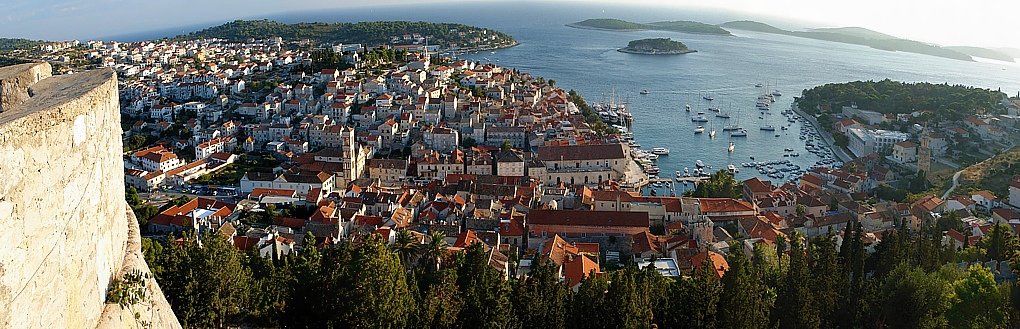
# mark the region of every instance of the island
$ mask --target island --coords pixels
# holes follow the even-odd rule
[[[805,31],[793,31],[781,29],[764,23],[753,21],[733,21],[719,25],[727,28],[734,29],[786,35],[819,40],[861,45],[882,50],[908,52],[966,61],[974,61],[973,57],[979,57],[1011,62],[1013,61],[1012,56],[990,49],[971,47],[943,47],[913,40],[899,38],[889,35],[859,27],[827,28],[812,29]]]
[[[565,26],[582,29],[589,29],[611,31],[637,31],[652,30],[703,34],[724,35],[730,37],[731,33],[717,25],[707,24],[699,22],[689,21],[667,21],[648,23],[636,23],[618,19],[603,18],[591,19],[568,24]]]
[[[649,55],[675,55],[696,52],[696,50],[689,49],[686,45],[681,42],[671,40],[671,38],[650,38],[630,41],[627,47],[618,49],[618,51],[626,53]]]

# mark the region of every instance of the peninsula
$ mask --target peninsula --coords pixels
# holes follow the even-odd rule
[[[648,23],[638,23],[626,21],[618,19],[604,18],[598,19],[590,19],[574,23],[566,24],[566,26],[583,29],[589,29],[611,31],[634,31],[653,30],[705,34],[724,35],[729,36],[731,33],[717,25],[707,24],[699,22],[689,21],[667,21]]]
[[[630,41],[627,47],[618,49],[618,51],[626,53],[650,55],[675,55],[696,52],[696,50],[691,50],[684,44],[678,41],[674,41],[669,38],[653,38],[649,39],[643,39]]]

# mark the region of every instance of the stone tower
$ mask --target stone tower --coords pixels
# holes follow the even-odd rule
[[[931,153],[929,132],[926,125],[921,133],[920,146],[918,149],[918,170],[924,172],[927,178],[931,178]]]
[[[146,280],[146,293],[139,303],[125,306],[105,303],[111,283],[130,272],[150,273],[142,253],[137,221],[125,201],[119,102],[116,75],[109,68],[70,75],[51,76],[51,66],[47,63],[30,63],[0,68],[0,198],[0,239],[8,247],[0,249],[0,312],[0,328],[112,328],[139,327],[146,323],[152,328],[181,328],[154,279]]]

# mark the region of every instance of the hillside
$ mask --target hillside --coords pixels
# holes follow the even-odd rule
[[[960,185],[955,193],[965,193],[980,190],[988,190],[1001,197],[1008,195],[1008,186],[1014,175],[1020,174],[1020,149],[1015,149],[995,156],[991,158],[966,168],[960,176]]]
[[[988,110],[994,109],[1006,95],[997,91],[957,85],[922,83],[905,83],[887,79],[879,81],[857,81],[845,83],[836,83],[819,86],[803,91],[803,96],[795,99],[800,108],[813,113],[820,106],[829,106],[836,109],[856,103],[859,108],[884,113],[910,113],[918,109],[936,110],[943,119],[952,121],[961,120],[981,109]]]
[[[1011,62],[1015,61],[1014,56],[998,51],[990,49],[977,47],[959,46],[949,46],[944,48],[967,54],[971,56],[996,60]]]
[[[677,32],[723,35],[731,35],[730,32],[716,25],[707,24],[693,21],[667,21],[648,23],[636,23],[618,19],[604,18],[598,19],[588,19],[583,21],[567,24],[570,27],[586,29],[593,29],[615,31],[630,31],[653,30]]]
[[[884,34],[860,28],[839,28],[817,29],[809,31],[788,31],[763,23],[751,21],[734,21],[719,25],[728,28],[787,35],[806,38],[844,43],[861,45],[883,50],[908,52],[967,61],[974,61],[970,55],[957,51],[916,41],[904,39],[878,39],[874,37],[889,36]]]
[[[45,42],[41,40],[37,41],[19,38],[0,38],[0,51],[5,51],[21,49],[31,49]]]
[[[510,45],[515,43],[513,37],[501,32],[462,24],[400,21],[384,21],[349,23],[305,23],[287,24],[266,20],[248,21],[239,20],[178,36],[177,39],[221,38],[233,41],[243,41],[249,38],[262,39],[278,36],[288,40],[302,39],[306,38],[324,43],[333,43],[338,42],[376,44],[391,42],[391,37],[417,33],[426,36],[433,36],[427,42],[442,45],[452,43],[471,46],[470,39],[485,34],[494,34],[496,38],[489,43],[501,45]]]
[[[842,27],[838,28],[819,28],[811,29],[808,31],[817,32],[825,32],[834,33],[852,36],[869,39],[899,39],[897,37],[860,27]]]

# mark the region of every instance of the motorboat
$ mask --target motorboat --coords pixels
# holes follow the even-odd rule
[[[732,117],[727,113],[723,113],[719,112],[721,113],[716,114],[716,117],[721,118],[723,118],[728,119]]]
[[[705,165],[700,159],[698,161],[697,159],[695,163],[698,168],[702,168],[706,166]]]
[[[651,152],[656,155],[668,155],[670,152],[670,150],[666,148],[660,147],[654,147]]]
[[[735,144],[732,142],[730,142],[728,146],[728,152],[733,152],[735,148]]]
[[[646,89],[645,89],[641,91],[640,94],[645,95],[650,94],[650,92]]]
[[[733,137],[746,137],[747,135],[747,131],[745,130],[734,130],[730,132],[730,136]]]
[[[739,171],[740,170],[733,165],[734,164],[729,164],[727,167],[728,172],[732,174],[738,173]]]
[[[710,131],[709,136],[710,134],[710,138],[714,138],[716,134],[716,131],[713,127]]]
[[[704,133],[705,130],[703,126],[698,126],[694,129],[694,133],[697,134]]]
[[[714,97],[710,95],[707,95],[703,96],[703,99],[710,101],[713,101],[714,99]]]

